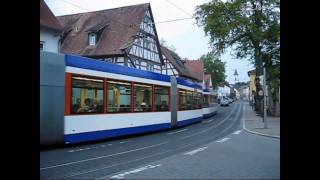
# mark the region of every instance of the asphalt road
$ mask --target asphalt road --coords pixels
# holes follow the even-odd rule
[[[242,104],[240,100],[227,107],[220,107],[217,115],[211,118],[203,120],[202,122],[187,126],[160,132],[118,139],[92,143],[78,146],[59,148],[48,150],[40,151],[40,175],[41,179],[94,179],[98,178],[105,179],[134,179],[164,179],[191,178],[195,179],[204,178],[279,178],[280,174],[280,144],[279,140],[246,133],[242,130],[241,116],[242,112]]]

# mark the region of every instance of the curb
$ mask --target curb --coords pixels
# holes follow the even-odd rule
[[[277,138],[280,139],[280,136],[275,136],[261,133],[249,130],[244,127],[243,128],[244,130],[250,133],[259,135],[273,138]]]
[[[280,136],[277,136],[266,134],[261,133],[253,131],[250,130],[245,127],[245,121],[242,115],[243,130],[244,130],[250,133],[263,136],[274,138],[276,138],[280,139]]]

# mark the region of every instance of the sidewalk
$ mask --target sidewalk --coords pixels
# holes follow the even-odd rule
[[[267,118],[267,122],[268,128],[265,129],[264,127],[264,123],[262,121],[262,117],[256,115],[256,112],[252,110],[252,108],[249,104],[248,102],[244,102],[242,119],[244,131],[245,130],[252,133],[268,136],[280,138],[280,117],[276,117],[268,116]]]

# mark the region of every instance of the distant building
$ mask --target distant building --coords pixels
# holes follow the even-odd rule
[[[250,99],[254,93],[255,91],[256,93],[256,85],[255,81],[256,77],[256,71],[255,69],[253,70],[248,71],[248,75],[250,79],[249,84],[249,95],[248,93],[249,99]]]
[[[163,59],[164,60],[164,64],[162,67],[162,74],[164,74],[179,77],[191,80],[195,82],[197,82],[201,81],[197,75],[193,73],[193,68],[188,68],[186,64],[186,61],[182,60],[177,53],[174,52],[163,46],[161,46],[161,50]]]
[[[198,81],[199,82],[202,84],[204,83],[204,66],[203,61],[199,60],[185,60],[185,65],[194,75]]]
[[[203,86],[204,91],[211,92],[213,92],[212,77],[210,74],[205,74],[204,71],[204,64],[202,60],[185,60],[185,65],[191,72],[196,78],[199,84]]]
[[[212,75],[206,74],[204,76],[204,81],[203,79],[204,83],[204,86],[203,87],[204,91],[212,91],[213,89],[212,81],[211,76]]]
[[[218,87],[218,97],[221,98],[223,96],[229,97],[231,93],[231,89],[229,83],[226,81],[224,81],[220,83]]]
[[[50,52],[59,53],[60,39],[60,35],[61,35],[63,31],[63,27],[62,26],[46,4],[43,0],[40,0],[40,51],[48,51]]]

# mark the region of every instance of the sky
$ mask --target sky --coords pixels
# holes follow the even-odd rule
[[[161,23],[163,21],[186,18],[190,18],[194,14],[196,6],[197,6],[210,1],[208,0],[45,0],[51,11],[57,16],[100,10],[132,5],[146,3],[150,3],[154,19],[156,23],[156,30],[158,34],[159,40],[164,39],[167,43],[167,45],[175,47],[178,54],[181,58],[185,58],[193,60],[199,59],[203,55],[210,51],[209,41],[209,37],[205,35],[203,28],[196,25],[195,19],[186,19],[186,20]],[[220,57],[222,61],[226,62],[226,69],[227,81],[232,84],[235,82],[233,74],[236,68],[239,75],[237,79],[241,82],[245,82],[250,81],[247,72],[254,68],[247,60],[241,59],[236,59],[230,55],[230,49]]]

